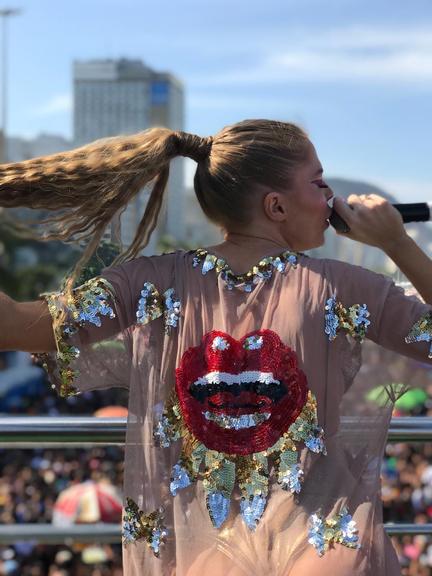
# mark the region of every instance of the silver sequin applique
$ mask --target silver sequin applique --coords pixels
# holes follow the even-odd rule
[[[308,542],[316,549],[319,556],[323,556],[329,549],[333,545],[338,543],[353,549],[360,548],[358,533],[355,523],[345,506],[340,513],[330,518],[323,518],[317,514],[312,514],[309,518]]]
[[[211,270],[215,270],[216,274],[220,276],[225,283],[228,290],[232,290],[238,288],[246,292],[252,292],[256,285],[271,278],[274,270],[284,274],[290,266],[294,268],[297,266],[299,253],[291,251],[286,251],[277,256],[270,256],[262,259],[258,264],[254,266],[246,274],[235,274],[229,267],[227,262],[222,258],[216,256],[203,249],[197,249],[193,261],[193,267],[197,267],[201,264],[201,271],[204,276]]]
[[[167,530],[164,524],[164,510],[161,508],[147,515],[141,511],[135,501],[127,497],[127,504],[124,511],[123,522],[123,541],[125,545],[129,544],[141,539],[144,539],[156,557],[159,557],[161,546],[165,543],[167,535]]]
[[[425,342],[432,343],[432,312],[430,312],[420,318],[413,326],[408,334],[405,339],[406,343]],[[432,358],[432,344],[431,344],[428,355],[429,358]]]
[[[370,314],[367,308],[366,304],[355,304],[346,309],[341,302],[337,301],[335,294],[326,301],[325,310],[325,326],[324,330],[330,341],[334,340],[341,330],[346,330],[351,337],[361,342],[364,340],[368,328],[370,324],[369,318]]]
[[[67,397],[78,393],[74,383],[79,374],[77,369],[71,369],[71,363],[80,356],[80,350],[68,342],[68,338],[78,332],[79,328],[88,323],[101,327],[101,315],[112,319],[116,317],[111,304],[115,299],[113,286],[105,279],[101,277],[94,277],[80,286],[73,289],[72,294],[66,297],[63,292],[55,292],[40,294],[46,300],[53,322],[53,328],[57,346],[56,361],[60,379],[58,390],[60,396]],[[54,369],[52,357],[46,353],[35,353],[34,357],[40,360],[44,368],[49,372]],[[57,387],[53,384],[53,388]]]
[[[168,334],[172,328],[176,328],[179,320],[181,305],[180,301],[175,295],[173,288],[169,288],[161,295],[155,285],[149,282],[145,282],[141,291],[136,314],[137,324],[145,324],[162,316],[164,317],[165,332]]]

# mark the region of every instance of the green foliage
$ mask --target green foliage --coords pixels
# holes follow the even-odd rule
[[[115,258],[120,254],[120,247],[116,244],[108,242],[102,242],[82,271],[79,277],[75,283],[75,286],[79,286],[88,280],[96,276],[100,275],[103,269],[111,264]],[[67,277],[72,271],[72,267],[65,276]]]
[[[31,300],[37,297],[39,293],[56,288],[65,270],[70,264],[75,256],[73,248],[58,242],[47,243],[21,238],[13,234],[6,222],[2,218],[0,212],[0,290],[20,301]]]
[[[14,280],[16,283],[14,288],[15,294],[14,298],[20,301],[37,299],[40,294],[44,292],[56,288],[57,279],[59,275],[59,268],[54,264],[37,264],[34,266],[30,266],[19,270],[15,273]]]

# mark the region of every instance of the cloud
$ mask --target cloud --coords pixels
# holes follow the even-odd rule
[[[272,42],[266,53],[258,55],[254,65],[237,70],[233,70],[200,79],[201,84],[214,85],[240,85],[272,83],[284,84],[295,81],[312,82],[337,82],[342,81],[380,83],[414,83],[432,88],[432,28],[398,29],[385,29],[365,27],[357,27],[348,29],[335,29],[313,34],[296,32],[288,36],[289,40]]]
[[[53,96],[50,100],[40,107],[35,110],[35,115],[40,116],[48,116],[61,113],[68,113],[72,111],[73,103],[71,94],[61,94],[59,95]]]

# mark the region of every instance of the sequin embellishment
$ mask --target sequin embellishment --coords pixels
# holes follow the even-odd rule
[[[72,361],[78,358],[80,353],[79,349],[68,342],[68,338],[76,333],[81,326],[90,323],[98,327],[102,326],[100,316],[107,316],[115,319],[115,314],[109,302],[114,300],[114,289],[108,281],[100,277],[95,277],[76,288],[63,304],[60,299],[65,296],[63,292],[55,292],[40,294],[46,300],[53,322],[53,328],[57,346],[56,359],[56,366],[60,375],[59,396],[66,397],[79,393],[73,383],[80,374],[71,368]],[[44,353],[35,353],[35,357],[40,360],[44,368],[50,373],[55,370],[50,354]],[[53,383],[52,388],[57,387]]]
[[[212,347],[213,350],[226,350],[229,346],[229,344],[223,337],[219,336],[213,340]]]
[[[251,350],[256,350],[261,348],[263,343],[263,337],[254,335],[249,337],[245,339],[244,346],[246,349]]]
[[[339,514],[331,518],[323,518],[316,514],[312,514],[309,519],[309,523],[308,542],[314,546],[319,556],[323,556],[333,544],[338,543],[353,549],[358,549],[361,547],[358,541],[358,531],[356,527],[356,522],[353,520],[346,507],[344,507]]]
[[[143,538],[153,552],[156,557],[159,557],[161,546],[165,543],[167,535],[167,530],[163,523],[164,519],[164,511],[162,507],[151,513],[146,515],[130,497],[126,499],[127,504],[124,511],[123,522],[123,540],[124,544],[129,544]]]
[[[269,330],[260,330],[237,340],[220,331],[213,331],[205,335],[201,345],[186,351],[176,372],[176,388],[154,430],[156,444],[166,447],[178,439],[183,440],[179,461],[172,467],[170,489],[173,496],[198,480],[202,480],[210,520],[216,528],[221,527],[229,516],[234,488],[238,486],[241,496],[240,513],[248,528],[254,531],[265,510],[268,496],[270,469],[282,489],[294,495],[301,491],[303,471],[299,462],[299,453],[303,447],[315,453],[326,454],[322,428],[318,426],[315,396],[307,389],[306,377],[298,368],[295,353],[281,342],[277,334]],[[228,345],[219,346],[222,341]]]
[[[343,329],[347,331],[350,336],[361,342],[364,340],[370,322],[369,318],[370,314],[366,305],[355,304],[348,308],[343,307],[342,303],[336,300],[336,296],[334,295],[326,301],[325,310],[325,331],[330,341],[334,340],[339,332]]]
[[[422,342],[426,342],[428,343],[432,342],[432,312],[430,312],[420,318],[412,327],[409,333],[405,339],[406,343]],[[431,344],[428,355],[429,358],[432,358],[432,344]]]
[[[162,316],[164,316],[165,333],[169,334],[171,329],[177,327],[180,314],[181,303],[175,295],[173,288],[169,288],[161,295],[153,283],[145,282],[141,291],[140,297],[136,314],[138,324],[145,324]]]
[[[271,256],[263,258],[258,264],[252,267],[247,273],[239,275],[234,273],[229,267],[225,259],[216,256],[203,249],[196,249],[193,261],[193,267],[201,266],[202,275],[206,275],[210,270],[215,270],[216,274],[221,276],[228,290],[238,288],[246,292],[250,292],[254,289],[256,285],[271,278],[274,270],[282,273],[286,272],[288,266],[296,267],[298,263],[298,257],[300,253],[289,251],[285,251],[278,256]]]

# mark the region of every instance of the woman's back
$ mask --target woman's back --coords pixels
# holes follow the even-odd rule
[[[408,299],[385,277],[340,262],[314,259],[287,250],[264,258],[244,276],[233,274],[225,260],[204,250],[178,252],[161,256],[143,257],[103,272],[102,276],[113,296],[100,307],[102,325],[78,330],[71,339],[81,352],[68,366],[76,374],[73,385],[82,390],[111,385],[126,385],[130,392],[125,475],[124,574],[270,574],[288,576],[319,568],[329,574],[395,574],[397,559],[383,532],[379,486],[379,466],[392,407],[392,390],[383,391],[380,405],[367,401],[368,388],[352,382],[360,364],[361,342],[365,336],[420,359],[427,356],[425,344],[406,344],[405,337],[414,323],[429,309],[421,302]],[[86,290],[86,299],[91,302],[94,289]],[[117,322],[117,331],[109,329],[110,322]]]

